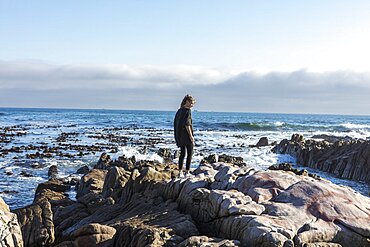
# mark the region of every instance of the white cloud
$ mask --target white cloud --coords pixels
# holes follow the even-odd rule
[[[176,66],[161,66],[116,64],[110,65],[57,65],[48,63],[12,62],[0,62],[0,88],[39,89],[58,89],[81,88],[98,89],[110,87],[113,88],[147,88],[180,87],[184,85],[206,85],[219,83],[231,77],[232,73],[216,69],[201,67],[180,65]]]

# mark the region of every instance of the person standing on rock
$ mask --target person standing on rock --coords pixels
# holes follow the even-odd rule
[[[186,174],[189,174],[190,166],[192,158],[194,145],[194,139],[192,121],[191,108],[195,105],[195,100],[191,95],[186,95],[183,99],[180,106],[175,116],[174,123],[174,132],[176,144],[180,149],[180,155],[178,163],[181,177],[183,174],[182,172],[184,159],[187,152],[186,167]]]

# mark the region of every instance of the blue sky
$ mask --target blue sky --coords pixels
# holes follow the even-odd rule
[[[176,108],[183,95],[187,93],[193,94],[197,99],[198,110],[325,113],[370,114],[369,103],[370,83],[369,79],[370,49],[370,1],[234,1],[201,0],[192,1],[10,1],[0,0],[0,93],[5,96],[0,98],[0,106],[27,107],[111,108],[126,109],[149,109],[170,110]],[[324,103],[318,104],[317,99]]]

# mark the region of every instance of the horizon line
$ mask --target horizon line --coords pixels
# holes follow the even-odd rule
[[[64,107],[20,107],[4,106],[0,106],[0,109],[27,109],[32,110],[30,109],[39,110],[88,110],[95,111],[93,110],[121,111],[144,111],[171,112],[176,112],[177,109],[173,110],[155,109],[133,109],[111,108],[86,108]],[[285,112],[264,112],[244,111],[246,112],[240,111],[221,111],[207,110],[203,110],[193,109],[193,112],[214,113],[232,113],[255,114],[270,114],[293,115],[321,115],[344,116],[359,116],[370,117],[370,115],[362,114],[335,113],[319,113]]]

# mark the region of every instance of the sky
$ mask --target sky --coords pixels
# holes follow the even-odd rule
[[[198,100],[195,109],[202,111],[353,114],[370,115],[370,0],[285,1],[273,0],[259,1],[237,0],[207,0],[167,1],[161,0],[113,1],[83,0],[79,1],[21,0],[0,0],[0,107],[92,108],[101,109],[176,110],[185,94],[191,94]]]

